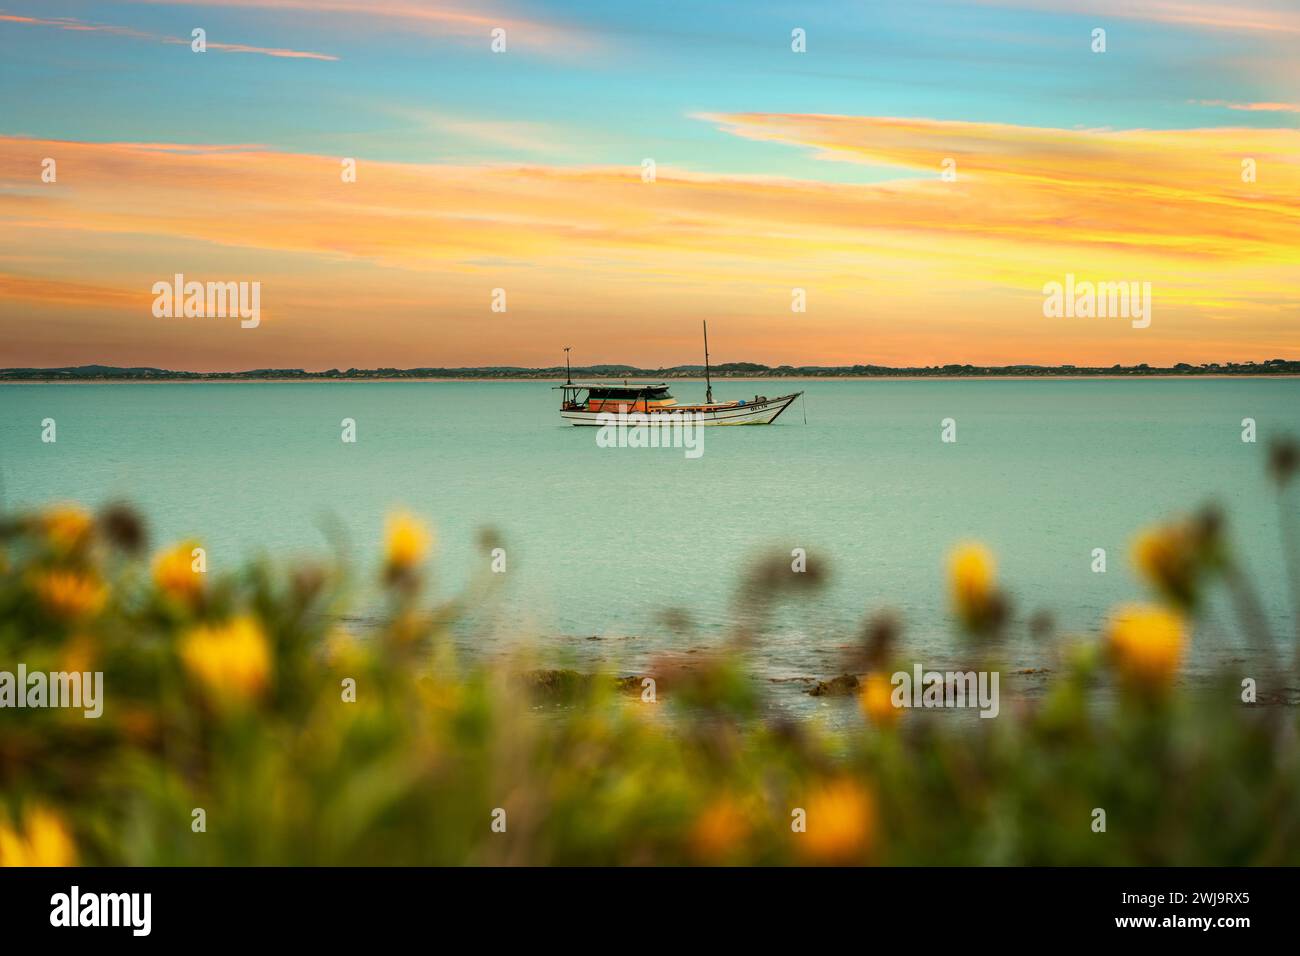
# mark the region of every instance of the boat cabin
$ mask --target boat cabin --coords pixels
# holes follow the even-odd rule
[[[594,383],[567,383],[553,388],[562,390],[561,411],[609,412],[615,414],[621,412],[641,412],[646,413],[671,407],[676,404],[665,383],[620,383],[598,382]]]

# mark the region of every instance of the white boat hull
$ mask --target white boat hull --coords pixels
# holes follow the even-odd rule
[[[710,405],[694,405],[672,406],[649,413],[628,413],[637,415],[636,422],[651,425],[669,426],[676,422],[680,422],[684,413],[696,416],[697,424],[713,426],[770,424],[787,409],[802,392],[756,402],[751,401]],[[560,413],[563,420],[575,426],[598,426],[617,421],[618,416],[607,412],[593,412],[576,409],[563,409]]]

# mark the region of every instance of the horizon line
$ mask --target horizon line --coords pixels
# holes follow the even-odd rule
[[[0,379],[19,380],[25,377],[199,377],[354,377],[399,376],[422,377],[556,377],[562,375],[615,376],[705,372],[703,363],[650,367],[616,363],[601,363],[567,368],[562,365],[540,366],[500,365],[460,366],[393,366],[309,369],[293,367],[264,367],[224,370],[194,370],[157,367],[92,364],[56,366],[17,366],[0,368]],[[1284,370],[1291,374],[1300,374],[1300,359],[1273,358],[1262,360],[1192,363],[1179,362],[1168,365],[1152,365],[1148,363],[1097,365],[1022,363],[995,364],[949,363],[930,365],[896,366],[867,363],[847,365],[771,365],[749,362],[727,362],[709,366],[714,373],[729,377],[752,375],[767,377],[807,377],[799,373],[829,373],[833,375],[919,373],[932,375],[947,372],[974,374],[1005,373],[1009,371],[1060,372],[1076,375],[1127,372],[1193,374],[1244,368]]]

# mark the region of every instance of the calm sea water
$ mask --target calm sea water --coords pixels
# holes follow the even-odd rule
[[[720,399],[806,389],[806,412],[797,404],[772,427],[706,430],[703,457],[691,461],[678,449],[600,449],[593,430],[561,426],[549,383],[152,384],[0,386],[0,473],[8,506],[33,506],[61,498],[96,503],[123,497],[143,506],[158,541],[199,536],[217,567],[264,551],[281,556],[326,550],[325,516],[347,528],[358,561],[377,562],[385,512],[400,506],[424,515],[439,533],[438,590],[450,594],[489,563],[475,532],[489,525],[503,534],[509,567],[491,611],[461,639],[490,650],[517,636],[534,637],[555,658],[635,672],[664,648],[695,652],[716,643],[729,625],[742,569],[758,553],[803,548],[831,571],[822,593],[782,612],[756,663],[766,678],[828,677],[841,670],[842,651],[867,609],[894,608],[903,618],[908,646],[929,665],[954,658],[944,583],[945,556],[956,541],[978,538],[994,550],[1022,622],[1035,608],[1049,608],[1065,630],[1095,634],[1109,606],[1143,595],[1126,556],[1134,532],[1148,523],[1213,499],[1228,509],[1231,531],[1280,636],[1289,625],[1275,496],[1263,470],[1269,436],[1300,431],[1300,380],[1150,380],[721,382]],[[1200,667],[1239,644],[1224,613],[1217,651],[1200,641],[1193,664]],[[1045,655],[1025,637],[1013,645],[1016,665],[1042,666]],[[689,611],[694,633],[673,634],[662,621],[669,607]],[[796,706],[821,706],[792,683],[773,685]],[[703,399],[703,383],[684,382],[672,389],[680,400]],[[41,444],[40,421],[57,420],[58,443]],[[1259,443],[1242,443],[1241,420],[1257,420]],[[343,418],[357,421],[357,444],[339,440]],[[940,421],[957,422],[957,443],[940,442]],[[1106,548],[1108,572],[1091,572],[1092,550]]]

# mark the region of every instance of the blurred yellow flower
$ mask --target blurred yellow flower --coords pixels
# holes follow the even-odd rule
[[[997,624],[1001,606],[1001,598],[995,587],[996,563],[992,553],[980,543],[969,542],[958,545],[950,555],[949,563],[952,604],[957,615],[966,628],[976,631],[985,630]]]
[[[869,790],[856,780],[846,778],[826,783],[808,797],[806,808],[806,833],[796,834],[800,849],[810,860],[820,863],[848,863],[861,862],[874,846],[877,826],[875,801]]]
[[[707,806],[696,819],[689,833],[690,850],[693,856],[704,862],[713,863],[724,862],[737,856],[751,831],[749,818],[737,800],[731,796],[722,796]]]
[[[1108,626],[1107,641],[1111,658],[1123,678],[1140,685],[1162,687],[1171,682],[1181,664],[1186,642],[1187,627],[1184,617],[1177,612],[1156,606],[1131,604],[1122,606],[1113,613]]]
[[[37,573],[33,581],[33,588],[42,606],[52,615],[67,620],[74,620],[94,615],[103,607],[107,598],[107,589],[99,579],[91,574],[69,570],[55,570]]]
[[[862,712],[872,723],[881,728],[892,727],[902,715],[903,709],[894,706],[892,699],[893,687],[887,674],[880,672],[874,672],[865,676],[859,696],[859,705]]]
[[[153,580],[160,591],[167,596],[192,605],[202,592],[204,575],[194,570],[193,550],[200,545],[196,542],[187,540],[161,552],[155,557],[152,568]]]
[[[392,574],[399,574],[411,571],[426,558],[431,543],[432,537],[426,525],[417,518],[406,512],[397,512],[388,517],[386,525],[386,540],[385,561],[386,569]]]
[[[57,814],[43,807],[35,807],[27,811],[23,825],[15,829],[0,821],[0,867],[62,867],[76,865],[75,846],[66,824]]]
[[[226,703],[241,703],[264,692],[270,682],[272,669],[271,651],[265,633],[256,619],[250,616],[241,616],[219,625],[203,625],[190,630],[181,640],[179,651],[183,663],[189,673],[199,682],[214,700]]]
[[[86,510],[75,504],[61,504],[49,508],[41,517],[41,524],[48,542],[57,550],[65,552],[76,549],[89,541],[94,525],[93,517]]]

